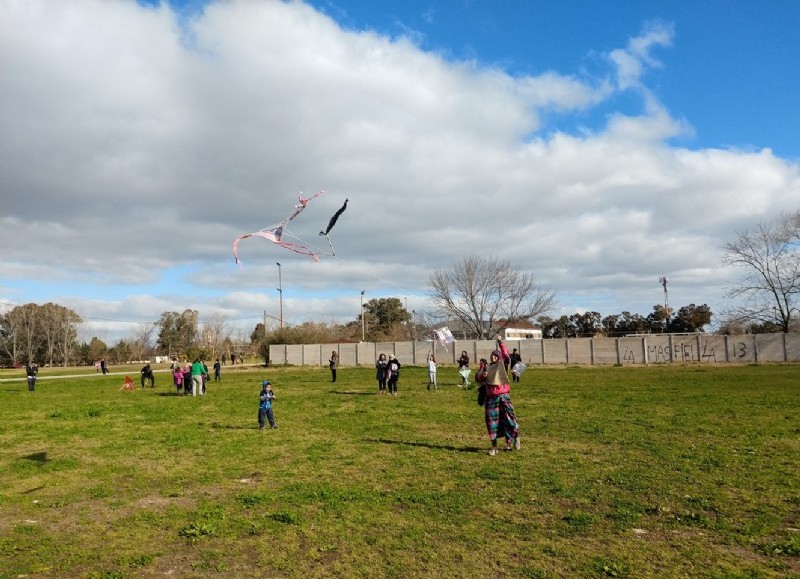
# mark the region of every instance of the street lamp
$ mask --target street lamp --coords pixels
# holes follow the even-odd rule
[[[280,313],[280,326],[282,329],[284,325],[283,322],[283,311],[282,290],[282,286],[281,265],[279,262],[275,262],[278,267],[279,277],[279,286],[277,289],[279,293]],[[266,326],[265,329],[266,332]]]
[[[659,278],[659,282],[663,287],[664,291],[665,309],[665,332],[668,327],[669,319],[670,316],[668,306],[668,292],[667,288],[668,278],[665,276]]]
[[[365,327],[364,308],[363,299],[364,301],[365,290],[361,290],[360,294],[361,296],[361,303],[360,312],[361,316],[362,336],[362,342],[366,341],[365,340]]]

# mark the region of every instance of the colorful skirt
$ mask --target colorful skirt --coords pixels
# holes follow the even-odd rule
[[[487,397],[485,404],[485,420],[490,440],[495,440],[500,436],[504,436],[509,442],[518,436],[518,426],[512,402],[509,394],[502,394],[497,396]]]

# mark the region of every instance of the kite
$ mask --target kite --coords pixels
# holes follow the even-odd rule
[[[289,223],[297,217],[307,206],[311,200],[323,194],[323,190],[308,198],[304,198],[301,192],[298,196],[298,203],[294,208],[294,212],[288,217],[276,225],[262,229],[256,232],[242,235],[235,240],[233,246],[234,259],[236,264],[241,264],[238,255],[238,246],[240,241],[254,236],[259,236],[280,246],[300,254],[310,256],[314,262],[318,262],[320,253],[313,250],[305,243],[295,243],[285,240],[284,237],[292,237],[302,242],[302,240],[288,232],[286,228]],[[332,252],[324,255],[336,256],[328,234],[347,205],[347,199],[344,204],[331,219],[325,232],[320,232],[320,235],[324,235],[328,240]]]
[[[331,250],[333,256],[335,256],[335,251],[333,247],[332,243],[328,234],[334,226],[342,213],[346,210],[349,199],[346,199],[344,203],[340,209],[332,216],[325,231],[320,231],[318,235],[326,237],[330,246]]]
[[[449,329],[446,326],[434,331],[434,333],[437,339],[445,349],[447,352],[447,345],[456,341]]]
[[[521,362],[517,362],[512,368],[512,374],[517,377],[519,377],[527,368],[528,367]]]

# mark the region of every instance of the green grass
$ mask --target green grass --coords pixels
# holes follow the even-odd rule
[[[800,372],[798,365],[530,368],[511,392],[521,426],[522,451],[491,457],[476,392],[458,389],[455,369],[439,369],[440,392],[427,392],[423,368],[404,368],[397,398],[376,395],[372,369],[340,369],[338,383],[330,384],[327,369],[284,368],[230,372],[202,398],[177,397],[162,373],[158,389],[120,392],[121,376],[42,379],[31,394],[23,381],[0,383],[0,577],[408,577],[629,577],[768,578],[800,577]],[[258,385],[265,375],[275,384],[277,430],[257,430]]]

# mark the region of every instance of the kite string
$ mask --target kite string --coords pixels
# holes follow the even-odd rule
[[[333,253],[328,253],[322,249],[289,232],[284,229],[284,236],[288,236],[293,238],[302,243],[310,249],[317,251],[321,254],[331,257],[341,262],[350,263],[349,261]],[[356,268],[391,287],[398,289],[407,294],[412,294],[414,293],[376,274],[371,270],[365,267],[353,264]]]

